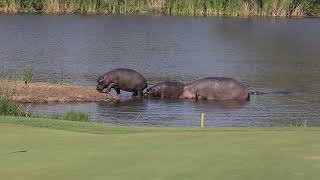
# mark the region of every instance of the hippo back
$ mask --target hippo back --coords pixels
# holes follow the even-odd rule
[[[197,80],[188,85],[194,88],[197,93],[199,99],[217,100],[221,101],[232,100],[249,100],[249,92],[247,88],[239,82],[231,78],[223,77],[207,77],[209,78],[205,78]]]
[[[123,90],[128,91],[142,90],[146,88],[147,88],[147,82],[145,78],[138,72],[134,70],[130,69],[123,68],[119,68],[112,71],[108,74],[112,76],[113,82],[117,83],[117,86]]]

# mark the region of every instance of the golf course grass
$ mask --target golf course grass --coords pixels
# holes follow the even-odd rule
[[[256,128],[202,129],[196,128],[192,129],[117,127],[89,123],[27,118],[9,117],[0,116],[0,179],[7,180],[15,180],[19,179],[30,180],[71,180],[76,179],[93,180],[97,179],[120,180],[141,180],[148,179],[157,180],[164,179],[168,180],[191,179],[199,180],[210,179],[228,180],[233,179],[253,180],[262,179],[269,180],[320,179],[320,129],[314,128]]]

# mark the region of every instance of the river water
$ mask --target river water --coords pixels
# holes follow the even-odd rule
[[[271,94],[256,96],[252,96],[251,101],[240,104],[231,103],[199,102],[194,102],[190,100],[167,101],[161,100],[131,100],[131,94],[122,92],[122,101],[115,103],[50,104],[34,105],[30,106],[37,112],[50,114],[61,113],[68,110],[79,110],[87,112],[95,122],[122,125],[191,127],[199,126],[200,113],[205,112],[205,126],[210,127],[263,126],[300,126],[306,122],[309,126],[320,126],[320,56],[320,19],[272,19],[252,18],[246,19],[190,17],[156,17],[134,16],[76,16],[14,15],[0,15],[0,71],[7,71],[16,72],[30,65],[34,67],[37,81],[62,81],[92,87],[96,87],[96,80],[99,75],[118,67],[132,68],[143,74],[151,85],[166,80],[172,80],[186,82],[209,76],[225,76],[237,79],[254,91],[258,90],[266,92],[283,91],[291,91],[291,94]]]

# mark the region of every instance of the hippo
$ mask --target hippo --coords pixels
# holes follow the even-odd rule
[[[138,95],[141,99],[142,98],[144,89],[147,88],[147,82],[146,80],[141,74],[134,70],[130,69],[122,68],[118,68],[104,74],[98,78],[97,82],[98,84],[96,89],[100,92],[106,92],[104,91],[110,92],[113,87],[119,96],[121,90],[127,91],[129,92],[133,92],[132,97],[137,97]]]
[[[206,78],[200,79],[188,84],[184,87],[183,92],[180,96],[180,98],[185,99],[205,100],[226,101],[249,101],[250,99],[250,94],[247,88],[239,82],[231,78],[223,77],[208,77]]]
[[[146,93],[144,93],[144,96],[148,98],[152,98],[171,99],[178,99],[182,93],[185,85],[183,83],[170,81],[166,81],[157,84],[149,88],[148,88]]]

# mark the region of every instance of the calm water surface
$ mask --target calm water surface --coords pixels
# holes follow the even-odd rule
[[[18,71],[31,64],[36,69],[36,81],[65,81],[95,88],[97,76],[118,67],[132,68],[140,72],[147,78],[149,85],[166,80],[173,80],[187,82],[206,76],[223,76],[232,77],[240,81],[249,87],[251,91],[259,90],[267,92],[280,91],[292,91],[291,95],[272,94],[257,96],[252,96],[251,101],[244,104],[183,101],[170,101],[152,100],[134,101],[130,99],[131,94],[122,92],[122,102],[112,103],[55,104],[33,105],[35,111],[48,114],[59,113],[69,110],[79,110],[88,112],[94,121],[122,125],[171,126],[179,127],[186,126],[194,127],[199,125],[200,113],[205,112],[205,125],[212,127],[253,126],[281,126],[300,125],[306,121],[311,126],[320,126],[320,98],[318,94],[320,90],[320,19],[247,19],[183,17],[84,16],[5,15],[0,15],[0,71]]]

